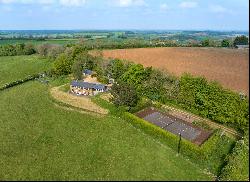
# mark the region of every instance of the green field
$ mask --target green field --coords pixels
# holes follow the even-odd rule
[[[0,92],[0,136],[1,140],[0,157],[0,180],[109,180],[212,180],[212,177],[205,173],[192,163],[186,160],[181,156],[176,156],[176,152],[154,140],[149,136],[139,131],[127,122],[114,115],[109,115],[101,118],[62,109],[55,105],[48,94],[48,86],[42,84],[36,81],[32,81],[22,85]]]
[[[35,55],[31,56],[12,56],[0,57],[0,87],[9,82],[15,81],[19,79],[22,79],[31,74],[39,73],[40,72],[46,70],[50,67],[52,63],[49,60],[41,58]]]
[[[78,41],[78,39],[55,39],[39,40],[22,40],[24,39],[17,40],[11,39],[13,40],[0,40],[0,45],[12,44],[23,43],[31,43],[35,45],[44,44],[48,43],[49,44],[58,44],[62,45],[67,44],[74,43]]]

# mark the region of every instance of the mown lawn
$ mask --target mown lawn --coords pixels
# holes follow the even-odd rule
[[[0,57],[0,87],[9,82],[15,81],[19,79],[22,79],[31,74],[39,73],[40,72],[46,70],[51,66],[52,62],[46,59],[40,57],[36,55],[31,55],[33,56],[6,56]]]
[[[47,86],[35,81],[31,81],[22,85],[5,90],[0,92],[0,180],[211,180],[213,178],[206,174],[194,164],[182,158],[182,156],[176,156],[176,152],[154,140],[149,136],[144,134],[133,127],[127,122],[114,115],[109,115],[101,118],[72,111],[64,110],[56,106],[50,98]]]

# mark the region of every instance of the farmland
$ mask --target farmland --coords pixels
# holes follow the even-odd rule
[[[0,87],[4,85],[6,83],[15,81],[19,79],[22,79],[29,75],[41,72],[46,70],[51,66],[51,62],[48,60],[44,58],[39,58],[39,57],[35,55],[33,56],[16,56],[0,57],[0,83]]]
[[[11,39],[7,40],[0,40],[0,45],[12,44],[25,43],[31,43],[35,45],[44,44],[57,44],[62,45],[72,43],[74,43],[78,41],[78,39],[53,39],[37,40],[30,40],[26,39],[28,40],[22,39]]]
[[[231,89],[235,91],[241,91],[248,95],[249,87],[249,76],[248,78],[249,70],[249,54],[248,50],[223,49],[215,48],[143,48],[141,49],[132,49],[110,50],[105,50],[103,55],[107,58],[111,57],[116,58],[124,59],[136,62],[144,65],[145,66],[151,66],[162,69],[165,69],[174,74],[178,76],[185,72],[187,72],[197,76],[204,76],[210,80],[215,80],[221,83],[225,87]]]
[[[0,92],[0,136],[1,140],[0,157],[0,180],[7,180],[74,180],[151,180],[212,180],[212,177],[204,172],[194,164],[186,160],[181,156],[177,156],[175,151],[159,143],[136,129],[127,122],[117,116],[110,115],[100,118],[89,115],[63,109],[56,106],[52,101],[49,94],[49,86],[40,83],[36,81],[31,82]]]

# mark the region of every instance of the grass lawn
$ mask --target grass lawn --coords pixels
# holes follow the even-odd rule
[[[161,144],[154,140],[149,136],[139,131],[127,122],[112,114],[102,117],[97,117],[73,111],[64,110],[56,106],[50,98],[47,86],[35,81],[31,81],[19,86],[8,89],[0,92],[0,170],[0,180],[213,180],[212,177],[205,173],[194,164],[186,160],[181,156],[177,156],[175,151]],[[5,80],[18,78],[13,72],[14,76]]]
[[[39,58],[36,54],[31,56],[6,56],[0,57],[0,87],[4,85],[6,83],[18,80],[24,78],[30,74],[34,74],[43,71],[47,69],[51,66],[52,63],[48,60],[43,58]]]

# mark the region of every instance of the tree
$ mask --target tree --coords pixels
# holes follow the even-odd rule
[[[111,89],[111,94],[112,96],[111,101],[117,106],[125,106],[129,107],[128,109],[130,112],[131,107],[132,107],[136,106],[139,100],[139,98],[137,94],[136,90],[133,85],[128,84],[123,82],[118,83],[120,84],[114,84]]]
[[[48,52],[48,51],[51,47],[51,45],[49,44],[41,44],[43,45],[38,45],[36,49],[37,49],[38,54],[43,57],[47,56]]]
[[[129,68],[121,77],[121,79],[122,81],[133,85],[137,88],[139,87],[142,82],[148,78],[152,71],[152,67],[151,67],[144,69],[144,67],[140,64],[134,64],[129,67]]]
[[[51,60],[55,60],[59,54],[63,53],[65,49],[63,46],[59,45],[53,45],[49,48],[51,49],[48,49],[47,54],[48,58],[53,59]]]
[[[115,78],[113,79],[118,79],[127,71],[128,67],[129,66],[125,65],[123,61],[118,59],[113,59],[115,60],[111,60],[110,64],[107,67],[107,74],[111,76],[109,77]]]
[[[202,46],[205,47],[209,47],[210,45],[210,40],[208,39],[206,39],[202,41]]]
[[[36,51],[34,45],[30,43],[26,43],[28,44],[25,44],[24,49],[23,51],[25,55],[31,55],[36,53]]]
[[[222,39],[221,46],[222,47],[229,47],[230,46],[230,42],[226,39],[224,39],[223,41]]]
[[[239,45],[248,45],[249,44],[248,41],[248,37],[247,37],[244,35],[240,36],[237,36],[234,41],[234,46]]]
[[[60,54],[55,61],[54,64],[55,73],[58,75],[66,75],[72,72],[72,70],[73,60],[71,56],[64,53],[62,54]]]
[[[153,70],[149,77],[142,83],[142,86],[139,91],[142,96],[146,96],[148,98],[152,100],[164,102],[167,98],[172,99],[174,97],[178,95],[178,90],[176,87],[176,79],[171,75],[165,72],[157,70]]]
[[[77,60],[77,62],[76,60],[72,66],[72,72],[75,79],[80,80],[82,79],[82,74],[83,76],[82,70],[83,72],[82,63],[80,60]]]

